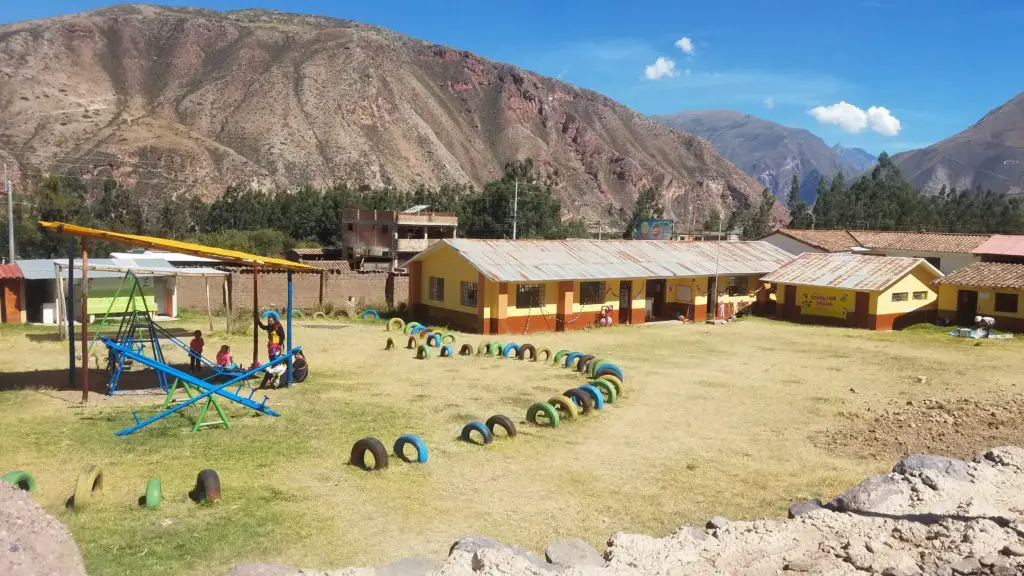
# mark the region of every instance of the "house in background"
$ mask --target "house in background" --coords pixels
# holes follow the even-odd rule
[[[995,262],[1024,264],[1024,235],[993,235],[973,250],[972,254],[984,262]]]
[[[810,252],[817,253],[854,252],[861,249],[855,238],[847,230],[826,230],[792,229],[782,228],[762,240],[770,243],[794,255]]]
[[[996,320],[995,330],[1024,332],[1024,263],[978,262],[937,280],[939,299],[938,314],[940,318],[961,326],[973,326],[977,315],[992,317]]]
[[[0,322],[4,323],[19,324],[24,323],[26,319],[24,308],[24,302],[25,292],[23,275],[20,268],[14,263],[1,263],[0,268]]]
[[[877,255],[922,258],[947,275],[982,259],[973,251],[990,239],[992,235],[974,234],[954,234],[923,232],[861,231],[850,231],[853,236],[866,253]]]
[[[402,212],[349,209],[344,210],[342,217],[342,241],[344,258],[352,263],[354,269],[365,271],[396,269],[405,265],[406,261],[439,240],[456,237],[458,218],[454,213],[426,212],[427,205],[419,205]]]

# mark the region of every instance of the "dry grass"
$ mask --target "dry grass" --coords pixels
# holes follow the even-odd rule
[[[131,421],[129,403],[156,401],[153,397],[111,400],[97,396],[86,408],[77,405],[77,392],[0,391],[0,469],[25,468],[36,474],[40,488],[34,498],[68,525],[82,548],[90,574],[220,573],[233,563],[258,560],[324,568],[376,564],[412,554],[442,558],[451,542],[464,533],[480,533],[539,551],[554,538],[575,534],[598,546],[616,530],[663,534],[684,522],[700,522],[717,513],[735,518],[782,514],[792,499],[831,496],[867,474],[885,470],[892,462],[831,456],[815,447],[809,439],[830,426],[839,412],[861,411],[888,401],[990,392],[1009,385],[1024,366],[1020,341],[986,342],[980,347],[927,330],[882,334],[751,320],[717,327],[664,324],[514,338],[553,348],[572,348],[616,359],[627,374],[625,399],[590,417],[549,430],[521,424],[520,438],[483,447],[461,444],[456,437],[466,420],[504,413],[521,423],[526,407],[580,383],[578,375],[547,365],[478,357],[416,361],[409,350],[383,351],[386,334],[380,324],[357,324],[335,331],[297,325],[295,338],[307,350],[314,376],[292,390],[269,393],[284,418],[252,417],[243,410],[231,409],[233,429],[190,433],[184,418],[170,418],[123,439],[112,435]],[[68,360],[60,344],[29,342],[26,329],[0,329],[0,387],[32,381],[31,369],[58,369]],[[385,473],[365,473],[347,465],[351,443],[366,435],[378,436],[389,448],[399,434],[420,433],[430,446],[430,462],[421,466],[394,461]],[[76,514],[63,509],[78,470],[86,461],[101,464],[107,473],[106,492],[90,510]],[[198,507],[186,498],[197,472],[208,466],[219,471],[226,499],[218,506]],[[135,506],[148,477],[163,479],[164,507],[152,513]],[[229,337],[238,357],[250,340]],[[206,336],[210,348],[226,339],[221,333]],[[479,343],[484,338],[469,335],[458,342]]]

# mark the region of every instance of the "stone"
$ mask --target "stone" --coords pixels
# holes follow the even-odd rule
[[[404,558],[384,566],[378,567],[376,571],[377,576],[425,576],[440,569],[441,564],[435,560],[424,558]]]
[[[888,512],[885,505],[889,500],[900,495],[901,491],[897,481],[887,476],[876,476],[868,478],[857,485],[847,490],[829,503],[828,507],[833,510],[841,512]]]
[[[916,377],[919,384],[925,384],[929,381],[927,376],[920,375]]]
[[[913,572],[903,568],[897,567],[887,567],[881,572],[882,576],[913,576],[919,573],[919,571],[915,571]]]
[[[1006,545],[1000,552],[1005,555],[1017,557],[1024,556],[1024,546],[1019,542],[1013,542]]]
[[[555,541],[548,546],[545,551],[546,560],[552,564],[569,567],[570,566],[605,566],[604,558],[591,546],[578,538],[570,538]]]
[[[859,570],[870,570],[873,563],[874,559],[870,552],[863,548],[858,546],[852,546],[847,552],[845,559],[846,561]]]
[[[987,567],[995,565],[1001,558],[996,554],[990,553],[980,557],[979,561],[981,565]]]
[[[893,467],[892,472],[899,474],[906,475],[912,472],[929,470],[950,478],[965,482],[970,480],[969,467],[967,462],[942,456],[916,454],[904,457]]]
[[[869,552],[876,554],[880,553],[886,550],[886,545],[882,541],[878,540],[871,540],[866,543],[866,547]]]
[[[788,518],[792,519],[804,514],[817,510],[823,509],[823,505],[820,499],[814,498],[816,499],[803,500],[797,501],[790,505],[788,512]]]
[[[991,570],[992,574],[996,576],[1011,576],[1018,575],[1018,571],[1015,567],[1005,564],[1004,564],[994,566]]]
[[[471,554],[475,554],[481,550],[509,550],[513,555],[521,557],[527,560],[537,566],[546,568],[550,565],[533,553],[518,547],[501,543],[488,537],[477,535],[467,535],[459,538],[451,547],[449,551],[449,555],[457,551],[466,552]]]
[[[721,516],[715,516],[708,521],[706,525],[706,529],[722,529],[729,523],[728,519]]]
[[[786,563],[783,569],[787,571],[800,572],[810,572],[814,569],[814,565],[812,562],[805,560],[793,560]]]
[[[978,559],[974,557],[968,556],[950,565],[950,567],[954,574],[967,575],[977,574],[982,572],[982,567]]]

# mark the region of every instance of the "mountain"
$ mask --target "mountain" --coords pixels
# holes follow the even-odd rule
[[[854,175],[862,173],[873,167],[877,162],[877,157],[866,151],[860,148],[854,147],[845,147],[838,143],[831,149],[839,155],[840,159],[853,170],[853,173],[843,175]]]
[[[74,15],[0,26],[0,158],[16,166],[15,176],[67,168],[87,176],[114,176],[124,184],[159,195],[194,189],[211,198],[233,183],[268,189],[307,183],[317,186],[345,183],[406,188],[450,182],[482,184],[499,176],[505,162],[531,156],[544,176],[554,179],[566,216],[616,218],[632,207],[639,191],[651,185],[663,191],[668,216],[700,223],[713,208],[727,213],[737,202],[758,203],[762,186],[720,156],[709,142],[668,128],[597,93],[471,54],[363,24],[320,17],[251,10],[220,12],[199,9],[125,5]]]
[[[685,112],[654,117],[665,125],[709,139],[724,157],[756,179],[780,198],[787,199],[793,173],[799,175],[801,184],[800,198],[808,202],[813,202],[818,181],[823,174],[829,181],[833,175],[841,171],[848,176],[862,172],[864,162],[858,153],[868,154],[858,149],[832,148],[815,135],[806,130],[787,127],[740,112],[719,110]],[[854,161],[845,160],[843,156],[852,156]]]
[[[1024,193],[1024,92],[987,114],[974,125],[951,137],[925,148],[896,154],[892,159],[915,185],[929,192],[938,192],[943,186],[960,189],[980,187],[998,192]]]

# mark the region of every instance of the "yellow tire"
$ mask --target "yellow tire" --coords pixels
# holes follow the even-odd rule
[[[568,398],[564,396],[557,396],[549,399],[547,402],[558,410],[560,419],[573,420],[579,415],[576,405]]]

